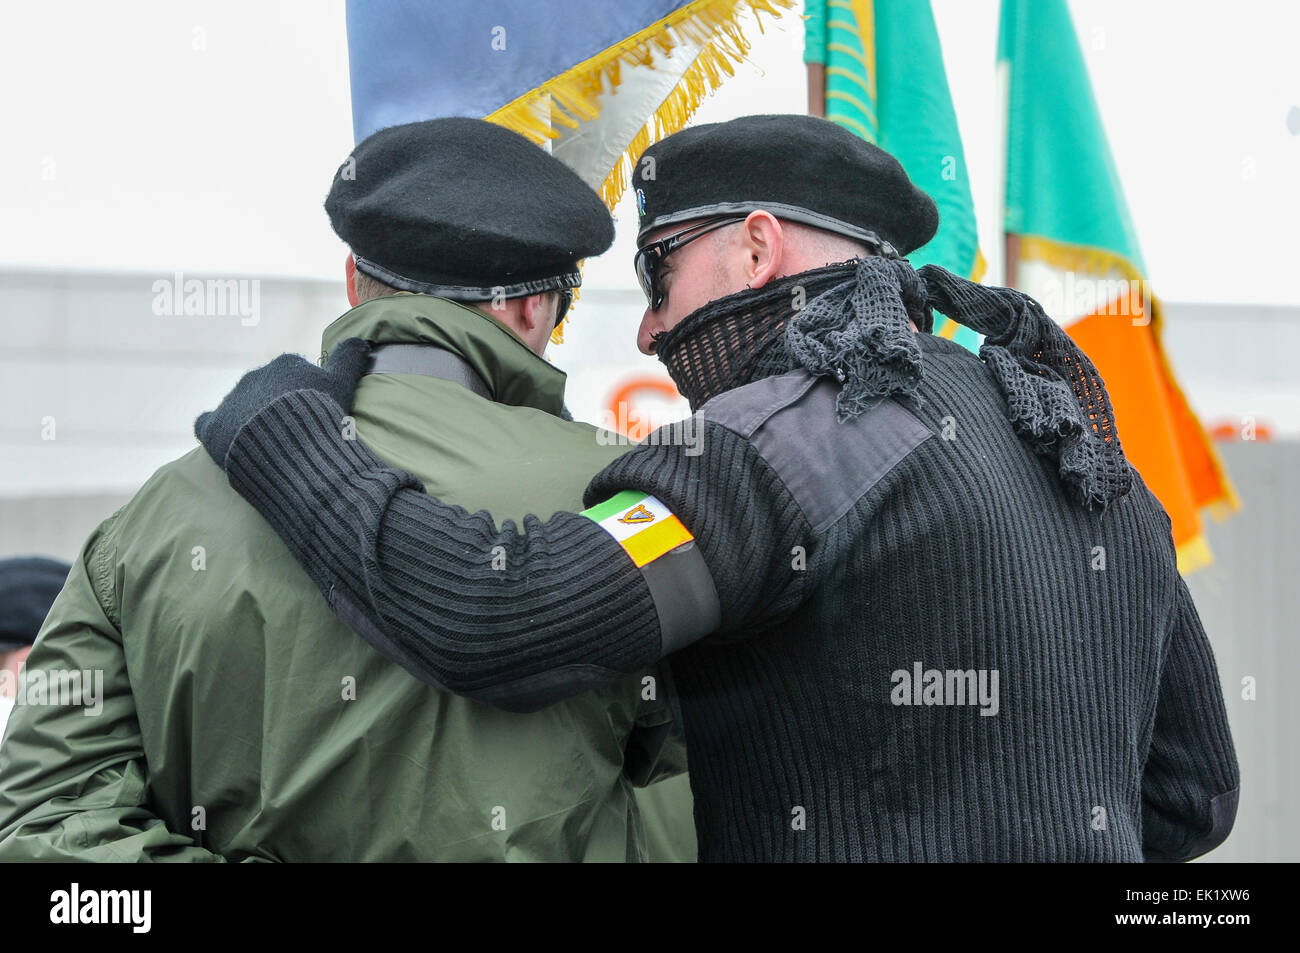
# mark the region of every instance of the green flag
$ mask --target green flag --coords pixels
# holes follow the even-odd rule
[[[979,281],[985,265],[979,249],[970,183],[936,29],[928,0],[805,0],[805,61],[825,65],[826,117],[895,155],[916,185],[932,196],[939,207],[940,225],[935,238],[908,258],[916,267],[930,262]],[[942,318],[935,331],[975,349],[980,336]]]
[[[1008,272],[1017,287],[1033,296],[1093,360],[1106,382],[1125,452],[1170,516],[1180,569],[1187,573],[1212,560],[1199,512],[1204,507],[1230,512],[1238,504],[1235,493],[1213,447],[1182,390],[1161,342],[1162,307],[1150,287],[1133,223],[1100,116],[1079,42],[1065,0],[1002,0],[998,63],[1006,91],[1007,125],[1005,228],[1008,235]]]
[[[998,60],[1009,70],[1005,216],[1005,231],[1016,235],[1041,236],[1055,242],[1101,250],[1123,258],[1136,272],[1145,273],[1145,266],[1069,11],[1063,0],[1003,0],[999,30]]]

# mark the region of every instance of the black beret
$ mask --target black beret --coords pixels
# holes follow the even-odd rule
[[[641,239],[652,230],[678,222],[765,209],[777,216],[862,240],[887,243],[903,256],[929,242],[938,228],[938,210],[932,198],[912,184],[900,163],[888,153],[829,120],[803,115],[755,115],[720,123],[693,126],[665,138],[644,151],[634,173]]]
[[[71,567],[68,563],[41,557],[21,557],[0,560],[0,652],[12,651],[32,644],[55,598],[62,589]]]
[[[430,293],[461,300],[487,300],[500,288],[509,298],[579,285],[578,260],[604,252],[614,239],[612,218],[600,197],[564,164],[522,136],[495,124],[471,118],[442,118],[389,127],[364,139],[337,172],[324,205],[336,234],[353,249],[358,269],[401,290]]]

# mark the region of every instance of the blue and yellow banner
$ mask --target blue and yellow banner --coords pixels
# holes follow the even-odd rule
[[[633,161],[652,141],[682,129],[702,99],[731,75],[750,48],[743,31],[746,20],[762,30],[762,15],[779,16],[794,0],[528,0],[347,0],[347,20],[354,135],[357,141],[386,126],[438,117],[459,116],[488,119],[529,137],[575,170],[613,209],[630,179]],[[562,341],[562,327],[553,337]]]
[[[549,146],[596,188],[605,184],[615,162],[630,152],[635,155],[655,138],[682,128],[701,99],[730,75],[749,49],[741,26],[747,17],[762,29],[761,14],[779,15],[793,0],[526,0],[348,0],[347,19],[354,135],[357,141],[386,126],[442,116],[489,118]],[[621,189],[612,185],[605,197],[612,205]],[[561,150],[577,142],[583,147],[563,156]],[[623,119],[611,127],[608,114],[613,110]],[[597,133],[583,125],[605,120]],[[602,157],[591,169],[585,154]]]

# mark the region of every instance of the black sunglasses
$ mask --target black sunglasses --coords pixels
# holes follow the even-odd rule
[[[557,306],[554,327],[558,327],[561,322],[567,314],[571,307],[574,299],[574,288],[563,288],[561,289],[556,289],[559,299]]]
[[[677,233],[638,249],[634,259],[634,267],[638,281],[649,303],[651,311],[656,311],[662,306],[665,296],[659,282],[659,268],[667,256],[695,239],[716,229],[745,220],[747,215],[726,217],[697,224]]]

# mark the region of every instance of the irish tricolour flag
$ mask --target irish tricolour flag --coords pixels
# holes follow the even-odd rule
[[[1209,563],[1210,554],[1201,531],[1200,510],[1205,507],[1236,508],[1236,497],[1207,437],[1179,387],[1160,341],[1161,307],[1149,284],[1143,259],[1065,0],[1002,0],[998,64],[1006,118],[1005,199],[1007,282],[1035,297],[1098,366],[1110,393],[1125,453],[1171,516],[1180,569],[1187,571]]]

